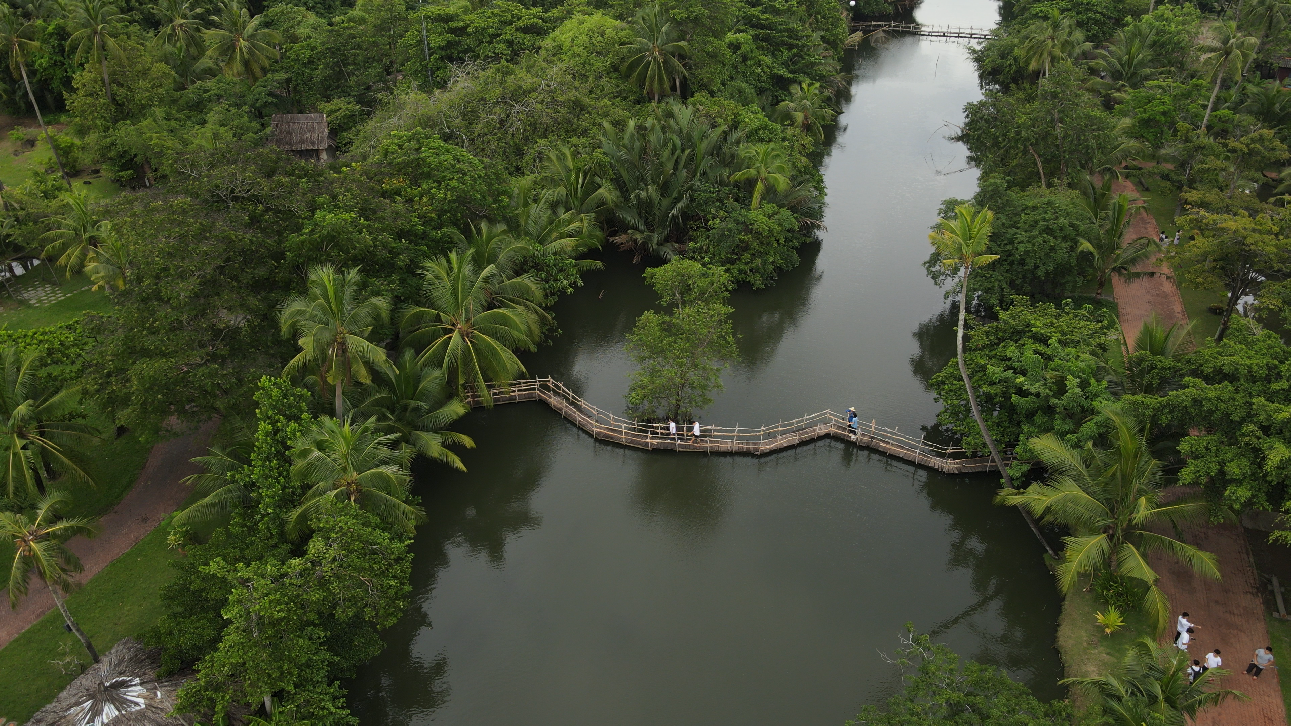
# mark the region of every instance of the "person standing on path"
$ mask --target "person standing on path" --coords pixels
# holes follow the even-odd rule
[[[1189,612],[1184,612],[1178,617],[1176,626],[1177,634],[1175,640],[1175,644],[1178,645],[1183,635],[1191,628],[1195,625],[1188,620],[1189,616]]]
[[[1191,637],[1194,632],[1194,628],[1190,627],[1182,633],[1181,633],[1177,641],[1177,646],[1185,652],[1187,652]]]
[[[1267,668],[1276,666],[1273,656],[1273,650],[1271,646],[1265,646],[1264,648],[1256,650],[1251,662],[1246,669],[1245,674],[1257,679],[1263,671]]]
[[[675,441],[678,439],[677,432],[677,425],[675,421],[669,418],[668,423],[670,437]]]
[[[1216,649],[1211,653],[1206,654],[1205,661],[1204,670],[1208,670],[1214,668],[1218,668],[1222,666],[1222,660],[1219,649]]]
[[[1203,668],[1199,660],[1194,659],[1188,670],[1190,684],[1193,682],[1207,669]]]

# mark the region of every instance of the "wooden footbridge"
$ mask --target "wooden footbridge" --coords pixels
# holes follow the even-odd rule
[[[879,31],[897,33],[906,33],[926,37],[973,40],[986,40],[991,37],[990,30],[970,27],[928,25],[917,23],[874,21],[858,21],[851,23],[851,29],[853,33],[862,33],[868,35]]]
[[[827,437],[831,437],[950,474],[986,472],[994,468],[991,459],[963,449],[932,444],[877,425],[874,421],[849,428],[844,416],[828,410],[789,421],[755,428],[727,427],[701,425],[701,436],[696,438],[683,422],[676,437],[670,435],[665,424],[642,423],[623,418],[592,405],[577,396],[563,384],[550,378],[538,378],[512,382],[507,389],[491,383],[490,391],[495,405],[527,401],[542,401],[594,438],[646,450],[668,450],[711,453],[765,455]],[[478,405],[478,397],[469,397],[468,404]]]

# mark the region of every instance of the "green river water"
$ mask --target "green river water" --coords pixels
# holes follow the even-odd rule
[[[995,480],[988,476],[951,477],[827,440],[761,459],[633,450],[596,442],[538,402],[473,413],[458,426],[479,444],[463,455],[469,474],[427,469],[416,490],[431,518],[416,537],[411,612],[386,634],[388,648],[350,684],[351,701],[364,724],[568,725],[795,724],[839,726],[864,703],[877,702],[897,686],[896,673],[879,652],[892,652],[906,620],[970,658],[1004,667],[1044,698],[1059,697],[1060,662],[1053,646],[1060,601],[1032,536],[1015,510],[990,504]],[[906,38],[853,54],[854,88],[824,167],[830,199],[820,244],[802,249],[802,264],[770,290],[733,295],[741,359],[724,376],[726,388],[700,419],[711,424],[754,426],[855,405],[863,418],[916,433],[934,421],[938,408],[925,382],[953,356],[953,318],[919,264],[929,252],[926,235],[942,198],[971,196],[976,180],[960,145],[946,139],[966,103],[980,96],[972,64],[960,45]],[[603,409],[622,410],[630,364],[623,351],[624,334],[652,300],[636,268],[616,253],[606,253],[607,270],[586,275],[586,285],[556,307],[560,338],[524,360],[532,374],[554,376]],[[926,0],[915,16],[924,23],[992,26],[999,12],[994,0]]]

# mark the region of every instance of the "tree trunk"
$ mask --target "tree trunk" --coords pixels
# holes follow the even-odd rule
[[[1232,290],[1229,295],[1224,312],[1221,318],[1220,325],[1218,329],[1214,340],[1217,343],[1221,342],[1230,326],[1231,318],[1237,303],[1241,298],[1245,290],[1245,286],[1239,286]]]
[[[1222,66],[1219,71],[1214,89],[1206,110],[1200,130],[1204,133],[1215,102],[1221,85],[1225,69]]]
[[[965,386],[973,415],[985,440],[1008,489],[1014,489],[1012,482],[995,443],[984,422],[965,364],[963,339],[966,316],[967,290],[969,267],[965,264],[961,285],[959,312],[959,321],[956,338],[958,366]],[[1030,512],[1018,504],[1019,510],[1037,538],[1055,561],[1059,557],[1040,531]]]
[[[1096,300],[1102,300],[1106,282],[1106,275],[1101,274],[1098,278],[1096,290]]]
[[[100,58],[102,75],[105,88],[105,92],[106,98],[109,104],[113,103],[109,79],[106,62],[106,54],[101,54]]]
[[[338,422],[343,420],[343,378],[338,375],[335,385],[335,395],[334,402],[336,418]]]
[[[1031,145],[1028,145],[1028,149],[1034,158],[1036,162],[1040,178],[1042,188],[1046,188],[1046,181],[1042,163],[1040,158]]]
[[[57,150],[48,129],[45,124],[41,113],[34,97],[29,81],[27,72],[25,68],[25,63],[19,63],[23,81],[30,101],[56,161],[60,174],[68,188],[70,190],[72,186],[69,178],[64,168]]]
[[[79,639],[88,652],[94,663],[99,663],[99,656],[91,641],[72,617],[63,599],[59,593],[57,587],[47,582],[48,587],[57,607],[64,618],[66,623],[70,629]]]
[[[421,10],[421,2],[419,0],[418,9],[421,21],[421,36],[425,61],[427,65],[428,83],[428,92],[433,86],[433,75],[430,64],[429,57],[425,17]]]

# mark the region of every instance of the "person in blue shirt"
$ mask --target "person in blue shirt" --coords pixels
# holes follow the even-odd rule
[[[854,407],[849,407],[847,411],[847,420],[849,428],[854,429],[858,429],[858,417]]]

